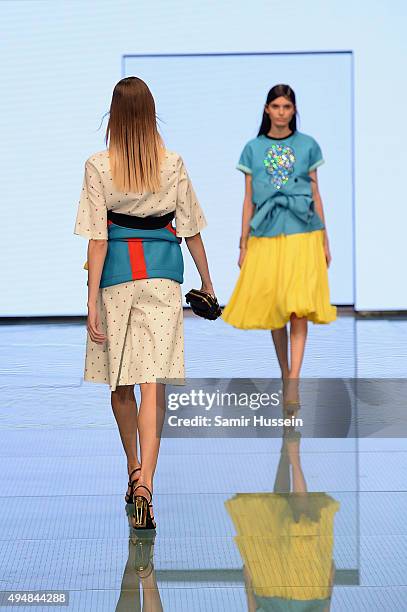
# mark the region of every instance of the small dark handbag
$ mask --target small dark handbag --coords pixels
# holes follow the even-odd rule
[[[200,290],[192,289],[185,296],[187,302],[195,314],[206,319],[213,320],[217,319],[222,313],[222,311],[219,305],[216,297],[211,296],[211,295]]]

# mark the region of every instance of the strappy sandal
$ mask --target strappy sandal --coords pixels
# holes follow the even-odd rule
[[[152,507],[152,494],[148,487],[142,483],[133,487],[133,500],[134,504],[133,521],[133,525],[134,529],[156,529],[156,523],[151,516],[150,507]],[[149,502],[146,497],[142,495],[138,495],[134,492],[141,487],[145,488],[148,492],[150,496]]]
[[[288,400],[284,402],[283,406],[284,416],[290,417],[295,416],[298,411],[299,411],[301,407],[300,402],[299,400]]]
[[[153,558],[154,554],[153,549],[156,534],[155,531],[145,530],[141,530],[138,535],[136,543],[134,544],[135,548],[134,561],[134,569],[141,579],[149,577],[154,569]],[[144,575],[140,575],[145,572],[148,572]]]
[[[289,416],[293,416],[294,412],[301,408],[300,402],[299,389],[299,379],[286,379],[283,382],[283,409]],[[291,397],[294,393],[294,398],[290,399],[287,399],[287,395]]]
[[[139,468],[136,468],[130,473],[129,478],[128,487],[130,487],[131,491],[130,495],[129,493],[128,495],[126,491],[125,498],[125,500],[127,504],[128,504],[132,503],[133,497],[133,487],[137,480],[132,481],[131,478],[134,473],[138,471],[141,471],[141,467],[137,467]]]

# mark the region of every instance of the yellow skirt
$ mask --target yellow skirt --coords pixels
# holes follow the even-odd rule
[[[336,319],[336,307],[330,304],[330,299],[327,268],[323,246],[323,229],[317,231],[272,237],[249,237],[247,251],[236,286],[229,302],[223,310],[222,319],[233,326],[242,329],[277,329],[283,327],[290,319],[291,314],[295,313],[299,317],[305,317],[314,323],[323,324],[330,323]]]
[[[232,520],[237,533],[234,539],[244,563],[250,575],[254,591],[258,596],[300,600],[324,599],[330,596],[330,586],[334,541],[334,517],[340,506],[339,502],[322,491],[303,494],[251,493],[237,494],[225,502],[226,509]],[[300,514],[298,521],[294,520],[290,500],[295,503],[295,496],[304,507],[304,512]],[[310,519],[309,513],[315,515],[315,520]]]

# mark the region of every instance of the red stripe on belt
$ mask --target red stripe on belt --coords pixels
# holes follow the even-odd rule
[[[145,259],[143,247],[142,239],[129,239],[128,242],[128,247],[131,270],[132,270],[132,276],[133,280],[147,278],[147,272]]]
[[[176,235],[176,229],[172,226],[171,222],[164,228],[168,230],[175,235]]]

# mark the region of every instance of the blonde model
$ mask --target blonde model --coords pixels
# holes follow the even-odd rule
[[[87,340],[84,377],[86,381],[109,384],[111,391],[111,403],[126,455],[129,478],[126,502],[134,502],[134,527],[141,529],[156,528],[151,502],[162,427],[165,414],[165,385],[156,380],[184,378],[183,317],[181,286],[183,279],[183,261],[179,242],[184,238],[202,280],[202,290],[214,295],[205,252],[200,233],[207,223],[180,155],[165,148],[157,129],[154,99],[147,85],[138,77],[127,77],[117,83],[113,92],[106,138],[107,149],[94,154],[85,162],[85,173],[74,233],[88,238],[88,295]],[[138,411],[134,392],[134,384],[140,384],[141,401]],[[138,451],[137,434],[139,438],[140,458]]]

